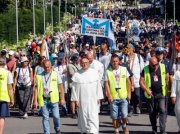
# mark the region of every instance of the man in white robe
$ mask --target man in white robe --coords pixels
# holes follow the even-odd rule
[[[83,58],[82,60],[81,58],[81,63],[82,69],[75,73],[72,78],[73,84],[71,97],[71,101],[76,101],[78,116],[78,128],[81,129],[81,133],[85,133],[90,134],[90,133],[94,134],[98,134],[99,132],[99,117],[98,113],[99,111],[98,104],[100,103],[100,99],[103,99],[102,87],[101,86],[98,73],[96,70],[90,68],[89,66],[90,64],[88,59],[87,58]]]
[[[180,134],[180,71],[178,71],[180,70],[176,71],[174,75],[174,79],[172,84],[171,93],[172,103],[175,104],[175,112],[177,120],[177,125],[178,123],[179,129],[178,134]]]

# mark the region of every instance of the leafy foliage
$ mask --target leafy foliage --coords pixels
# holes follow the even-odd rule
[[[16,42],[16,0],[0,0],[0,44],[4,44],[8,45],[15,44]],[[20,39],[19,44],[21,44],[22,40],[26,39],[28,38],[30,33],[33,33],[33,12],[32,8],[33,4],[33,0],[17,0],[18,2],[18,19],[19,41]],[[35,21],[36,27],[35,29],[37,34],[41,35],[44,34],[44,24],[43,17],[44,19],[43,12],[43,5],[42,0],[34,0],[36,1],[35,10]],[[61,0],[61,29],[64,30],[65,25],[68,20],[72,17],[71,8],[75,2],[78,3],[78,2],[82,2],[82,0],[66,0],[68,1],[67,6],[67,11],[71,13],[70,15],[64,15],[65,9],[65,1]],[[60,29],[59,24],[59,0],[53,0],[53,22],[54,30],[57,31]],[[50,3],[46,5],[45,16],[46,30],[50,28],[51,30],[51,7]],[[79,9],[77,9],[77,14],[80,14],[82,11]],[[47,4],[49,0],[45,0]],[[50,30],[46,32],[47,34]]]

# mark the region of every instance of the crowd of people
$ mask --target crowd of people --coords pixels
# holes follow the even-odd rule
[[[43,117],[43,126],[44,134],[50,134],[49,113],[51,111],[53,119],[54,127],[56,134],[61,134],[60,123],[60,117],[59,106],[63,107],[61,116],[70,116],[74,119],[78,118],[78,126],[82,133],[91,134],[99,134],[99,114],[101,111],[102,102],[108,101],[110,109],[110,116],[112,120],[114,130],[114,134],[119,134],[119,120],[120,120],[124,134],[129,134],[128,125],[128,118],[135,114],[141,114],[142,110],[142,101],[146,102],[153,134],[157,134],[157,118],[159,116],[160,134],[166,134],[166,124],[169,107],[175,107],[175,112],[179,128],[178,134],[180,134],[180,113],[179,104],[180,92],[179,88],[180,66],[180,56],[179,49],[174,51],[178,54],[173,58],[176,58],[176,62],[171,63],[172,51],[170,44],[173,40],[173,34],[179,35],[179,27],[171,21],[162,19],[160,16],[151,14],[152,8],[136,9],[129,9],[117,6],[112,7],[110,3],[107,9],[91,10],[87,11],[77,18],[73,19],[73,25],[69,31],[62,31],[55,33],[51,36],[46,36],[41,39],[38,35],[32,39],[29,39],[25,45],[26,49],[17,48],[17,51],[9,50],[6,45],[1,51],[0,64],[0,134],[2,134],[4,126],[4,118],[10,116],[9,104],[18,108],[20,117],[24,119],[28,119],[29,109],[33,114],[38,108],[38,115]],[[116,40],[113,44],[108,38],[97,37],[94,42],[93,37],[80,34],[81,24],[80,24],[82,17],[90,17],[102,19],[110,19],[112,28]],[[136,20],[139,31],[135,32],[127,31],[127,27],[131,28],[132,24],[134,20]],[[165,41],[161,44],[156,40],[159,35],[163,36]],[[130,43],[127,41],[130,37]]]

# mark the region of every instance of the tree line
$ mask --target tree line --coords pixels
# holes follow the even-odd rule
[[[4,42],[7,44],[15,44],[16,42],[16,5],[15,0],[0,0],[0,43]],[[19,40],[28,39],[29,35],[33,33],[33,11],[32,7],[33,5],[32,0],[18,0],[18,18]],[[43,11],[43,1],[41,0],[35,0],[36,5],[35,6],[35,24],[36,34],[40,35],[44,34],[44,30]],[[59,0],[53,0],[53,23],[54,27],[60,26],[59,25]],[[45,12],[46,20],[45,18],[46,26],[51,23],[51,9],[50,0],[45,0],[46,4],[47,3]],[[66,0],[68,1],[67,6],[67,11],[71,13],[72,15],[72,11],[71,7],[73,7],[73,4],[81,2],[83,0]],[[61,20],[67,19],[62,17],[64,17],[65,7],[65,1],[61,0]],[[77,14],[81,13],[81,9],[77,9]]]

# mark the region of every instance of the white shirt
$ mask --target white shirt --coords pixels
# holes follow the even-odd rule
[[[31,78],[30,74],[29,69],[28,67],[24,68],[16,68],[16,71],[18,74],[17,86],[20,86],[20,84],[27,85],[25,86],[30,86],[31,84]],[[32,68],[30,68],[30,71],[32,71]]]
[[[144,62],[141,56],[140,55],[140,62],[139,59],[137,54],[135,54],[135,58],[133,62],[133,60],[130,61],[130,68],[134,75],[133,74],[134,80],[134,87],[136,88],[140,87],[139,82],[140,78],[140,74],[142,71],[144,67]],[[139,65],[139,61],[140,63]]]
[[[107,52],[106,55],[104,55],[100,54],[99,56],[99,60],[104,66],[105,71],[108,67],[110,62],[111,56],[111,54]]]
[[[57,67],[54,69],[57,73],[58,71],[58,74],[61,78],[63,85],[65,94],[66,92],[67,94],[67,78],[66,74],[63,74],[63,71],[68,68],[67,67],[66,65],[61,65]]]

